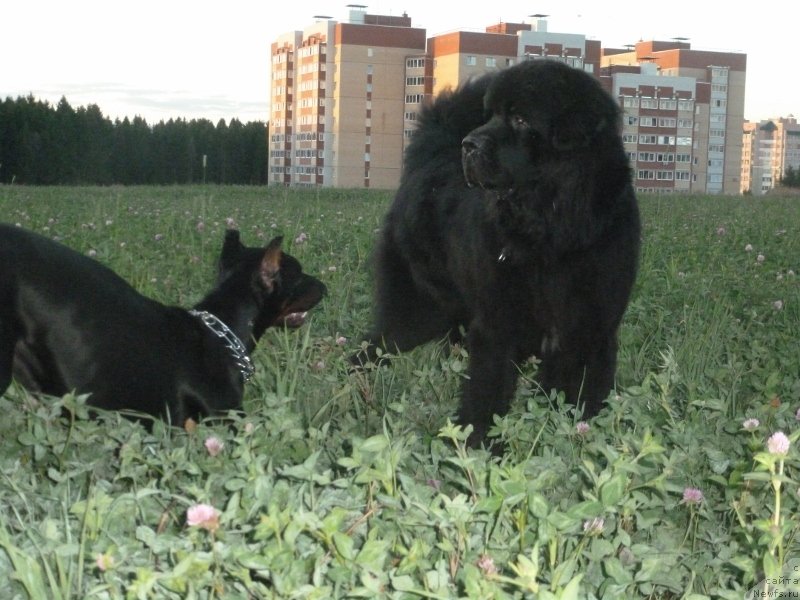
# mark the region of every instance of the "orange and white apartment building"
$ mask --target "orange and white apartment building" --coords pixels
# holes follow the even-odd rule
[[[270,183],[283,185],[394,188],[399,184],[404,144],[413,134],[416,117],[422,106],[446,87],[454,87],[472,77],[525,60],[559,60],[596,76],[619,101],[624,113],[622,134],[634,174],[636,190],[652,192],[740,193],[741,184],[742,134],[746,61],[745,54],[694,50],[685,41],[641,42],[624,49],[603,49],[600,42],[579,34],[548,32],[546,20],[539,14],[524,23],[501,23],[487,27],[484,32],[453,31],[426,38],[426,30],[413,27],[410,16],[370,15],[364,5],[349,5],[349,18],[346,24],[321,15],[307,28],[281,35],[272,43],[272,71],[269,154]]]
[[[800,168],[800,125],[794,117],[768,119],[758,122],[744,122],[741,193],[750,193],[755,196],[762,195],[777,187],[789,167],[797,172]]]

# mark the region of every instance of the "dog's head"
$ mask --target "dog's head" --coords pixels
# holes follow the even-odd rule
[[[587,151],[604,137],[619,135],[619,110],[617,104],[594,77],[582,71],[553,60],[528,60],[501,72],[492,80],[483,99],[488,122],[467,135],[462,142],[462,165],[465,178],[470,186],[501,190],[529,186],[536,183],[554,164],[569,161],[579,164],[581,153]]]
[[[257,340],[268,327],[281,324],[291,327],[298,327],[304,323],[307,311],[319,303],[326,292],[326,286],[314,277],[303,272],[300,262],[292,256],[282,251],[282,237],[276,237],[263,248],[245,246],[241,243],[239,231],[229,230],[226,234],[218,264],[218,287],[238,288],[236,293],[246,295],[257,306],[257,314],[253,321],[253,336]]]

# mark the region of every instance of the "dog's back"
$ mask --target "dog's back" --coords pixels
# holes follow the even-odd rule
[[[325,293],[325,284],[303,272],[299,261],[281,251],[281,237],[276,237],[265,248],[249,248],[240,243],[238,230],[227,231],[220,259],[217,285],[191,310],[166,306],[140,294],[109,268],[67,247],[32,232],[0,224],[0,394],[5,392],[13,377],[28,390],[59,396],[71,391],[91,394],[88,404],[105,409],[128,409],[169,418],[178,425],[189,417],[196,419],[241,407],[244,384],[253,369],[248,355],[265,329],[280,324],[299,325],[305,312],[315,306]]]
[[[451,170],[457,175],[460,171],[461,142],[468,133],[486,121],[483,100],[486,90],[494,76],[488,74],[466,82],[454,90],[446,90],[437,96],[431,104],[423,107],[416,120],[416,127],[405,152],[403,170],[403,181],[407,183],[421,172],[425,174],[434,174],[443,181],[452,176]]]
[[[101,384],[121,375],[142,359],[131,359],[131,347],[138,349],[142,340],[165,328],[164,312],[167,308],[141,295],[113,271],[96,261],[41,235],[9,225],[0,225],[0,392],[8,387],[12,373],[28,389],[58,396],[73,390],[100,390]],[[158,356],[160,348],[152,347],[150,353],[153,362],[169,360],[164,356]],[[143,381],[141,392],[150,385]]]

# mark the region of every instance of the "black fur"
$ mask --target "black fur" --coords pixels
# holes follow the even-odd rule
[[[43,236],[0,223],[0,395],[6,390],[13,377],[30,391],[59,396],[69,392],[90,393],[88,405],[111,410],[129,409],[169,419],[174,425],[241,407],[244,380],[225,344],[196,317],[181,308],[166,306],[143,296],[107,267]],[[241,244],[238,231],[227,231],[220,257],[216,287],[194,308],[214,314],[228,326],[245,345],[249,354],[267,327],[287,321],[291,325],[297,323],[296,313],[307,311],[319,302],[325,291],[323,283],[303,273],[299,261],[281,251],[281,238],[274,239],[266,248],[249,248]]]
[[[527,61],[492,76],[487,76],[441,96],[422,114],[417,131],[408,148],[400,187],[389,211],[376,248],[375,325],[367,337],[372,346],[352,359],[361,363],[375,358],[375,346],[404,351],[431,340],[457,336],[460,327],[466,328],[470,363],[459,413],[460,422],[474,425],[473,444],[483,440],[495,414],[506,414],[516,386],[518,364],[534,354],[541,360],[539,375],[542,388],[563,390],[570,401],[585,403],[584,415],[595,415],[613,387],[617,352],[616,334],[636,275],[640,237],[640,222],[628,164],[619,133],[619,108],[592,76],[554,61]]]

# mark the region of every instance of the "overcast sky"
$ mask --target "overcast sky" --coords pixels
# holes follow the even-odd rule
[[[216,1],[198,0],[7,0],[0,12],[3,24],[0,33],[0,98],[30,94],[55,103],[64,95],[73,107],[95,103],[110,118],[139,115],[153,123],[170,117],[254,120],[268,120],[270,44],[280,34],[309,26],[320,13],[346,21],[346,3],[306,0],[291,2],[236,0]],[[746,118],[752,120],[792,114],[800,118],[800,79],[797,44],[800,27],[800,2],[789,0],[763,0],[752,5],[759,11],[747,12],[731,3],[679,0],[641,4],[590,0],[526,2],[503,0],[463,2],[464,9],[455,9],[458,3],[406,0],[364,2],[369,13],[399,15],[407,11],[413,26],[426,28],[428,36],[457,29],[478,30],[501,21],[518,23],[534,12],[548,14],[548,31],[583,34],[613,48],[643,40],[688,37],[693,48],[747,53]]]

